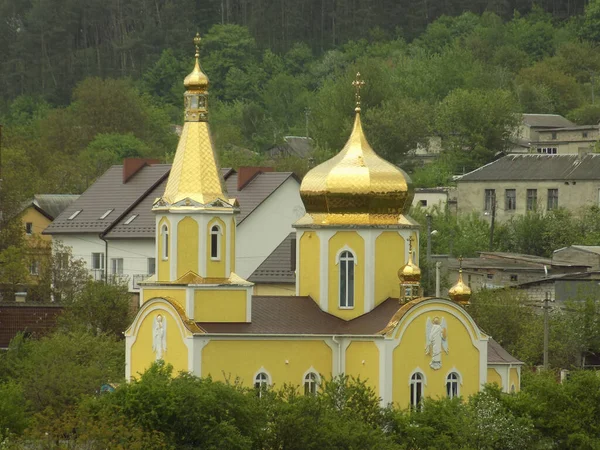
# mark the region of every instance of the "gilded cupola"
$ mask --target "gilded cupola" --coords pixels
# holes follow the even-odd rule
[[[450,288],[449,292],[449,296],[451,300],[463,306],[469,305],[472,292],[469,286],[464,283],[462,275],[462,256],[459,260],[459,271],[458,280],[456,284]]]
[[[399,269],[398,275],[400,282],[409,282],[420,283],[421,279],[421,271],[419,267],[413,263],[413,253],[412,248],[409,252],[409,258],[408,263]]]
[[[413,252],[412,245],[414,238],[410,237],[408,240],[409,245],[408,262],[398,270],[398,275],[400,287],[400,303],[403,304],[415,298],[422,297],[423,293],[420,283],[421,279],[421,269],[413,262]]]
[[[364,133],[361,122],[360,89],[364,84],[358,72],[356,80],[352,83],[356,89],[356,103],[354,124],[350,137],[341,151],[334,157],[310,170],[304,178],[301,185],[300,194],[307,212],[317,224],[391,224],[412,223],[403,215],[410,208],[414,194],[410,178],[403,170],[385,160],[376,154],[369,144]]]

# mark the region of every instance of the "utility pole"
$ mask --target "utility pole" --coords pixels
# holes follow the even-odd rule
[[[309,119],[311,112],[310,108],[306,107],[304,113],[305,111],[305,136],[308,141],[309,135]]]
[[[438,261],[435,263],[436,271],[436,297],[440,299],[441,291],[440,285],[441,283],[441,276],[440,271],[441,267],[441,263],[442,262]]]
[[[427,256],[426,254],[427,261],[427,269],[428,275],[427,279],[428,283],[428,287],[432,285],[432,281],[431,252],[431,242],[432,222],[432,218],[431,214],[426,214],[427,226]]]
[[[491,217],[490,232],[489,251],[493,251],[493,247],[494,229],[495,225],[496,207],[496,197],[495,190],[492,196],[492,205]]]
[[[544,342],[543,357],[543,361],[544,369],[547,370],[548,368],[548,356],[549,334],[549,292],[545,292],[545,296],[543,310],[544,308]]]
[[[3,126],[4,125],[0,124],[0,229],[2,228],[3,212],[2,206],[3,202],[2,191],[2,185],[3,181],[2,176],[2,132]]]

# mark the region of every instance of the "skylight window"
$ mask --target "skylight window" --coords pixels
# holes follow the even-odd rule
[[[68,216],[68,220],[72,220],[76,218],[82,211],[83,210],[79,210],[75,211],[69,218]]]
[[[137,216],[138,218],[138,214],[135,214],[131,216],[125,221],[125,223],[123,224],[128,225],[133,222],[133,221]]]
[[[101,220],[106,218],[113,210],[114,212],[114,209],[110,209],[106,211],[100,218]]]

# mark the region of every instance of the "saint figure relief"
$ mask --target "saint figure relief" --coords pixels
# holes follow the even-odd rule
[[[153,351],[156,355],[156,360],[160,360],[163,359],[163,352],[166,352],[167,348],[166,343],[166,322],[164,318],[160,313],[154,318],[153,325],[153,338],[152,345]]]
[[[447,354],[449,353],[447,337],[447,325],[444,318],[441,319],[437,316],[432,319],[427,317],[426,330],[426,341],[425,354],[431,356],[430,367],[435,370],[441,369],[442,364],[442,350]]]

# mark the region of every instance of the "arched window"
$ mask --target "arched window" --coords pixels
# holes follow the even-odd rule
[[[410,379],[410,402],[411,408],[416,410],[420,410],[422,404],[423,390],[423,375],[417,372],[412,375]]]
[[[217,224],[211,227],[210,235],[211,237],[211,259],[216,260],[220,260],[220,249],[221,229]]]
[[[165,223],[161,228],[162,242],[162,259],[164,260],[168,260],[169,254],[169,232],[168,227]]]
[[[339,304],[340,308],[354,308],[354,275],[355,259],[353,254],[349,251],[346,250],[341,253],[339,258],[340,274],[340,292]]]
[[[459,376],[456,372],[452,372],[447,375],[446,381],[446,385],[447,397],[451,399],[459,396]]]
[[[262,397],[263,394],[267,389],[269,385],[270,384],[268,375],[264,372],[259,372],[256,376],[254,382],[254,386],[257,391],[258,397]]]
[[[313,372],[308,372],[310,373],[307,373],[304,379],[304,394],[307,395],[315,395],[317,391],[318,380],[318,376],[317,374]]]

